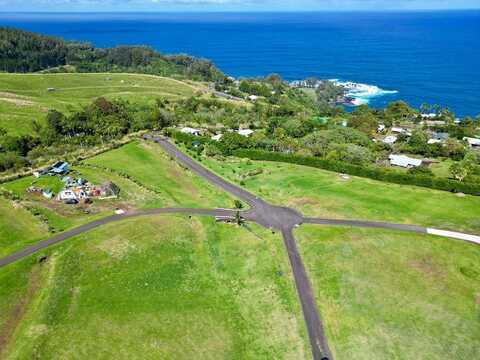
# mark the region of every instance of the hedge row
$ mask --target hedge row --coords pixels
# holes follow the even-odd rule
[[[262,150],[240,149],[234,151],[233,155],[239,157],[266,161],[283,162],[307,166],[366,178],[398,184],[407,185],[411,185],[452,192],[459,192],[480,196],[480,184],[470,183],[466,183],[450,179],[431,176],[424,176],[414,175],[389,169],[377,167],[367,167],[341,162],[311,157],[306,157],[297,155],[263,151]]]

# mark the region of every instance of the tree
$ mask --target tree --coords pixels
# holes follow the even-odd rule
[[[378,128],[378,121],[371,110],[366,105],[366,108],[360,109],[363,105],[358,108],[352,112],[352,116],[348,123],[348,126],[356,129],[368,135],[370,135],[375,132]]]
[[[449,169],[451,174],[453,178],[459,181],[463,181],[469,174],[469,169],[467,164],[463,161],[459,162],[456,162],[451,165]]]
[[[423,114],[425,114],[429,113],[430,109],[431,108],[429,104],[425,103],[422,103],[420,107],[420,112]]]

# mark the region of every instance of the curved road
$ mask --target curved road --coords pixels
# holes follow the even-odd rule
[[[272,205],[243,189],[226,181],[202,166],[183,153],[165,139],[147,135],[143,138],[152,140],[159,144],[165,151],[179,162],[212,184],[235,196],[250,205],[250,210],[240,212],[243,219],[255,222],[267,228],[279,230],[282,234],[294,277],[295,283],[308,333],[311,346],[312,355],[314,360],[324,360],[333,359],[315,301],[308,276],[293,235],[293,229],[303,223],[325,225],[333,225],[388,229],[435,235],[469,241],[476,244],[480,244],[480,236],[445,231],[410,225],[354,220],[347,220],[312,218],[305,218],[294,209]],[[87,232],[99,226],[133,217],[163,214],[182,214],[206,216],[235,217],[237,211],[225,209],[166,208],[154,209],[140,210],[120,215],[113,215],[76,228],[30,246],[21,251],[0,259],[0,268],[36,252],[80,234]]]

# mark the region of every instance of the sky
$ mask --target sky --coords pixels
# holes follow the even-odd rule
[[[420,10],[431,9],[438,10],[461,9],[480,9],[480,0],[0,0],[0,12],[37,12],[53,11],[80,12],[84,11],[89,12],[144,11],[193,11],[197,12],[202,11],[322,11],[326,10],[333,11],[351,11],[355,10],[370,11],[393,10]]]

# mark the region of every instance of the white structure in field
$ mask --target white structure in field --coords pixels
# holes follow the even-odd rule
[[[468,137],[464,137],[463,140],[467,141],[470,147],[480,147],[480,139]]]
[[[397,141],[397,137],[393,135],[392,135],[385,137],[382,141],[383,143],[391,145],[395,143]]]
[[[188,127],[185,127],[181,129],[182,134],[183,133],[197,136],[200,135],[200,130]]]
[[[217,134],[213,136],[212,135],[212,140],[216,141],[220,141],[220,140],[223,136],[223,134]]]
[[[248,137],[254,133],[254,131],[249,129],[239,129],[237,133],[240,135],[247,137]]]
[[[254,95],[249,95],[248,98],[250,101],[255,102],[258,100],[258,96]]]
[[[392,154],[389,156],[390,164],[390,165],[395,166],[403,167],[404,168],[409,168],[421,166],[423,161],[421,159],[417,159],[413,158],[403,155],[396,155]]]

